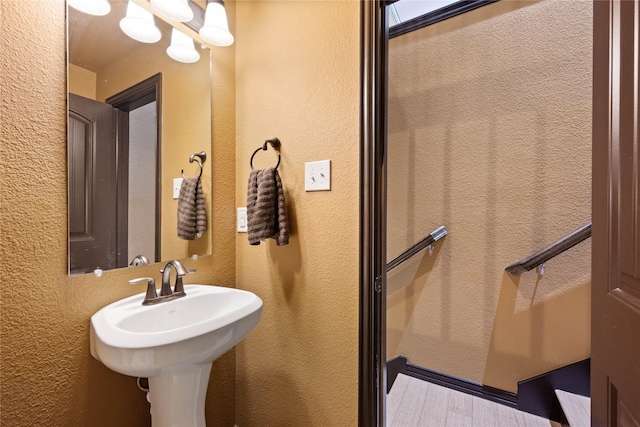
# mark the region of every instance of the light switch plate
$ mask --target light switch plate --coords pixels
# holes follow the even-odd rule
[[[331,160],[324,160],[322,161],[309,162],[305,163],[305,191],[327,191],[331,189]]]
[[[179,198],[180,190],[182,184],[183,178],[174,178],[173,181],[173,199],[177,199]]]
[[[247,208],[245,207],[238,207],[237,210],[237,232],[247,232]]]

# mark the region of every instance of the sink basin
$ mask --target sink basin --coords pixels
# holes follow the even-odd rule
[[[154,305],[143,306],[144,293],[125,298],[102,308],[91,317],[90,334],[90,350],[92,355],[114,371],[131,376],[149,378],[149,397],[153,424],[164,425],[183,425],[204,426],[204,401],[212,362],[241,341],[257,324],[260,318],[263,304],[261,299],[253,293],[237,289],[204,285],[184,285],[186,296]],[[190,407],[192,402],[197,407],[177,408],[181,402]],[[195,413],[195,418],[189,419]]]
[[[91,354],[111,369],[122,374],[138,377],[150,377],[159,375],[161,371],[175,364],[194,363],[199,364],[211,362],[240,342],[257,324],[261,314],[262,300],[251,292],[230,288],[202,285],[184,285],[187,296],[155,305],[143,306],[144,294],[139,294],[114,302],[95,313],[91,318]]]

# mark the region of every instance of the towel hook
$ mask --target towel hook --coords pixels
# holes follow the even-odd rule
[[[191,154],[191,155],[188,162],[193,163],[194,161],[199,164],[200,170],[199,174],[197,179],[201,178],[203,170],[203,164],[205,161],[207,156],[205,151],[200,151],[202,152]],[[181,170],[182,179],[183,178],[185,178],[184,174],[184,170]]]
[[[270,139],[269,139],[264,142],[263,146],[255,150],[251,157],[250,161],[250,165],[252,170],[254,169],[253,164],[253,159],[256,154],[261,150],[266,151],[268,148],[268,144],[270,144],[273,148],[279,152],[280,146],[281,148],[281,143],[279,139],[277,137]],[[278,162],[275,167],[276,171],[281,161],[281,157],[279,153],[278,156]]]

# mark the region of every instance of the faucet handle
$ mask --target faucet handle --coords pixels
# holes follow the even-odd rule
[[[157,294],[155,284],[155,279],[148,277],[143,277],[128,281],[129,284],[136,284],[147,281],[148,285],[144,301],[143,300],[142,305],[148,305],[153,304],[155,299],[157,298]]]
[[[185,293],[182,279],[183,275],[177,275],[175,284],[174,289],[174,293],[178,293],[180,295],[186,295]],[[197,269],[186,269],[186,273],[188,274],[195,273]]]

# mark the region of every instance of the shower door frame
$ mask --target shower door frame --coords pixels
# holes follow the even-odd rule
[[[360,427],[385,426],[386,372],[386,149],[387,70],[388,30],[385,0],[361,0],[361,94],[360,117],[360,263],[359,322],[359,389],[358,418]]]

